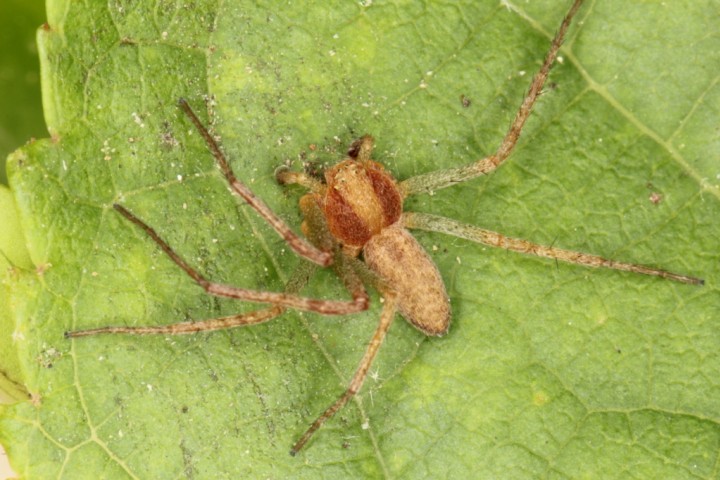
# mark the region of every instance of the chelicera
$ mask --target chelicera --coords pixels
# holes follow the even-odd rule
[[[434,215],[403,211],[403,200],[412,195],[434,191],[489,174],[500,166],[512,152],[548,76],[550,68],[582,0],[575,0],[562,22],[541,67],[497,151],[489,156],[464,166],[423,174],[399,182],[379,163],[372,160],[373,138],[366,134],[351,145],[346,158],[325,172],[324,180],[283,167],[275,173],[280,184],[297,184],[309,190],[299,201],[304,220],[301,227],[304,238],[298,235],[235,176],[221,149],[184,99],[179,106],[201,134],[232,190],[257,211],[297,254],[306,260],[291,277],[283,292],[259,291],[211,282],[188,264],[150,227],[123,206],[113,205],[118,212],[141,229],[188,275],[209,294],[270,305],[265,308],[234,316],[160,326],[106,327],[68,332],[67,336],[72,338],[102,334],[182,334],[258,324],[280,316],[287,308],[329,315],[347,315],[368,309],[369,301],[366,285],[376,288],[384,300],[378,324],[356,371],[345,392],[316,419],[290,450],[293,455],[303,448],[315,432],[359,391],[397,312],[425,335],[440,336],[448,331],[451,318],[450,302],[439,271],[425,251],[410,233],[408,229],[419,229],[449,234],[482,244],[592,267],[602,267],[655,276],[688,284],[701,285],[704,280],[647,266],[610,260],[599,256],[540,245]],[[325,300],[305,297],[299,294],[310,275],[319,266],[332,268],[350,293],[351,300]]]

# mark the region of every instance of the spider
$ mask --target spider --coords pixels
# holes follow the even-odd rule
[[[178,105],[203,138],[233,192],[247,202],[304,260],[290,278],[283,292],[258,291],[217,283],[207,279],[184,260],[149,226],[123,206],[114,203],[113,208],[146,233],[168,257],[209,294],[270,305],[248,313],[200,321],[190,321],[161,326],[105,327],[67,332],[69,338],[103,334],[184,334],[258,324],[272,319],[291,309],[330,315],[345,315],[363,311],[369,308],[368,285],[378,290],[384,300],[378,325],[345,392],[317,418],[290,449],[293,456],[304,447],[316,431],[360,390],[397,312],[425,335],[440,336],[448,332],[451,316],[450,302],[438,268],[407,229],[417,229],[443,233],[487,245],[591,267],[603,267],[654,276],[688,284],[701,285],[704,280],[647,266],[620,262],[595,255],[541,245],[430,214],[403,211],[403,200],[412,195],[435,191],[493,172],[510,156],[547,79],[551,67],[573,18],[583,2],[575,0],[563,20],[540,69],[533,78],[529,90],[497,151],[491,155],[463,166],[422,174],[399,182],[379,163],[372,161],[373,137],[366,135],[351,143],[346,158],[325,172],[324,180],[283,167],[276,171],[276,178],[281,185],[297,184],[309,190],[298,202],[304,219],[301,228],[304,238],[298,235],[243,183],[237,179],[219,145],[183,98]],[[317,266],[332,268],[351,295],[351,300],[326,300],[303,297],[300,292]]]

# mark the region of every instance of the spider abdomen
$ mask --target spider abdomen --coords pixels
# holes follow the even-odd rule
[[[449,327],[451,313],[449,299],[443,282],[437,267],[414,237],[405,228],[395,225],[384,229],[367,242],[363,250],[365,263],[387,283],[397,295],[398,309],[404,318],[425,334],[436,336],[445,334]]]

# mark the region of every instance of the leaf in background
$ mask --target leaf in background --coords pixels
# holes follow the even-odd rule
[[[298,189],[281,190],[271,178],[282,162],[335,162],[354,138],[366,132],[377,137],[375,156],[402,178],[479,158],[497,147],[568,5],[547,1],[508,7],[497,3],[345,2],[276,6],[257,2],[173,4],[79,4],[59,1],[48,5],[49,30],[41,35],[45,116],[54,139],[28,145],[12,157],[10,179],[33,263],[46,268],[13,281],[11,299],[25,383],[37,401],[4,409],[0,432],[17,472],[28,477],[107,478],[423,478],[713,477],[720,438],[718,425],[717,251],[719,200],[717,145],[719,37],[713,33],[719,14],[713,1],[662,4],[588,3],[581,12],[547,88],[514,156],[494,175],[407,202],[407,209],[437,213],[519,237],[705,277],[707,285],[701,288],[611,271],[590,270],[512,254],[437,235],[417,234],[439,265],[453,299],[454,323],[445,339],[427,339],[400,320],[393,326],[361,396],[331,420],[296,459],[286,453],[311,420],[343,391],[375,326],[379,309],[342,319],[295,313],[253,328],[179,337],[108,336],[65,341],[63,331],[112,324],[142,325],[214,317],[255,307],[207,297],[139,231],[111,210],[117,200],[149,223],[185,257],[213,279],[254,288],[280,290],[297,261],[254,212],[231,197],[204,144],[175,106],[185,96],[213,127],[238,174],[281,215],[298,225]],[[346,295],[330,273],[315,277],[307,293],[331,299]]]
[[[2,48],[0,56],[0,118],[0,184],[8,184],[5,169],[5,158],[19,145],[26,142],[32,137],[41,137],[47,135],[43,120],[39,84],[39,68],[35,31],[44,20],[44,2],[36,0],[4,0],[0,5],[0,44]]]

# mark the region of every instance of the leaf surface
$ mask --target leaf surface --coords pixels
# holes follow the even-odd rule
[[[353,138],[368,132],[376,137],[375,157],[401,178],[479,159],[497,148],[567,6],[549,1],[505,5],[495,2],[330,2],[276,6],[273,2],[85,3],[57,1],[48,3],[49,29],[40,34],[45,115],[52,137],[21,148],[10,158],[9,177],[34,269],[10,279],[6,311],[11,312],[22,379],[35,400],[3,409],[0,436],[18,473],[30,478],[711,478],[718,475],[720,364],[717,332],[719,205],[718,129],[720,45],[717,2],[626,3],[588,2],[571,31],[547,87],[512,157],[496,174],[406,202],[406,209],[441,214],[513,236],[701,276],[707,285],[695,287],[613,271],[590,270],[504,252],[433,234],[416,235],[439,265],[452,299],[453,323],[447,337],[429,340],[400,319],[393,326],[360,396],[328,423],[297,458],[286,452],[309,423],[343,391],[378,321],[378,301],[367,314],[338,318],[292,313],[253,328],[186,336],[111,336],[64,340],[64,331],[106,325],[144,325],[216,317],[258,307],[207,296],[141,233],[110,208],[118,201],[149,223],[185,258],[212,279],[252,288],[279,291],[299,261],[254,212],[231,196],[202,141],[175,104],[186,97],[219,137],[236,173],[279,214],[297,227],[299,189],[280,189],[272,173],[282,163],[321,165],[338,161]],[[324,299],[347,296],[332,273],[321,272],[304,292]]]

